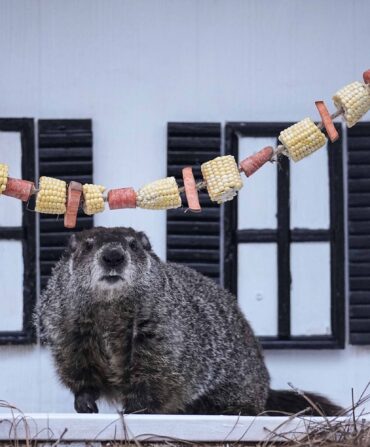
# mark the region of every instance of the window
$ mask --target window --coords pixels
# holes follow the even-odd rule
[[[34,309],[36,294],[35,253],[35,213],[26,210],[27,204],[3,195],[0,199],[0,247],[1,257],[0,282],[2,290],[0,302],[0,344],[9,344],[32,343],[35,339],[35,333],[32,322],[32,313]],[[0,119],[0,162],[8,164],[10,177],[35,180],[34,123],[32,119]]]
[[[224,244],[224,266],[225,286],[238,296],[238,300],[265,348],[342,348],[344,344],[344,270],[342,138],[336,142],[327,144],[327,150],[321,149],[300,163],[292,163],[284,156],[278,164],[269,164],[245,181],[245,185],[236,199],[225,205]],[[229,123],[226,127],[226,153],[242,159],[267,145],[275,146],[279,132],[294,123]]]

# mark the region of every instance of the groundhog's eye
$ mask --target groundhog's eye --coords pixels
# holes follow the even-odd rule
[[[136,251],[138,248],[138,244],[136,240],[134,239],[133,239],[129,242],[129,246],[131,250]]]
[[[84,249],[86,250],[90,250],[93,246],[93,240],[89,239],[88,238],[85,242],[84,240]]]

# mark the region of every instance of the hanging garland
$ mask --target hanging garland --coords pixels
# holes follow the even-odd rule
[[[67,229],[76,227],[78,210],[81,206],[85,214],[91,215],[104,211],[106,201],[110,209],[135,208],[162,210],[181,207],[182,203],[180,193],[185,192],[189,209],[194,212],[202,212],[197,192],[206,188],[211,200],[220,204],[231,200],[244,185],[240,175],[242,171],[248,178],[269,161],[276,162],[279,156],[286,156],[297,162],[324,146],[327,140],[324,129],[331,142],[337,141],[339,135],[332,121],[342,114],[348,127],[354,126],[370,109],[370,69],[363,73],[363,82],[354,82],[340,89],[333,98],[337,111],[331,115],[323,101],[316,101],[316,105],[322,121],[317,125],[308,117],[281,132],[278,138],[281,143],[275,148],[269,146],[241,161],[238,166],[233,156],[220,156],[201,165],[203,180],[196,183],[191,167],[185,167],[182,171],[184,186],[179,188],[174,176],[152,182],[136,191],[132,188],[111,189],[105,196],[105,186],[90,184],[83,184],[73,181],[68,184],[64,181],[44,176],[40,177],[38,189],[32,181],[15,179],[8,176],[8,166],[0,163],[0,193],[27,202],[31,196],[36,195],[35,211],[40,213],[64,215],[64,224]]]

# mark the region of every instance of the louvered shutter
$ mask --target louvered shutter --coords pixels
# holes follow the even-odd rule
[[[39,176],[48,176],[64,180],[68,182],[72,180],[83,183],[92,183],[93,167],[93,158],[92,147],[93,141],[91,120],[40,120],[38,129],[39,145]],[[60,257],[72,232],[64,227],[64,217],[45,214],[40,214],[40,282],[41,290],[45,287],[53,266]],[[91,228],[93,224],[93,218],[79,211],[76,231]]]
[[[200,193],[201,213],[194,213],[188,212],[184,214],[187,204],[185,194],[182,195],[184,208],[167,211],[167,260],[184,264],[220,282],[220,207],[211,202],[207,193],[204,191]],[[186,166],[191,166],[196,179],[201,179],[200,164],[221,155],[221,128],[219,123],[169,123],[167,136],[168,164],[168,176],[175,176],[179,185],[183,187],[182,168]]]
[[[358,123],[355,127],[348,129],[348,211],[349,251],[349,278],[350,300],[350,343],[361,345],[370,344],[370,123]]]

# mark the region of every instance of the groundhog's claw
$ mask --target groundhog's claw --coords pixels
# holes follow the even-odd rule
[[[99,413],[98,408],[96,404],[94,396],[87,391],[83,391],[75,395],[75,401],[74,405],[76,412],[81,413]]]

